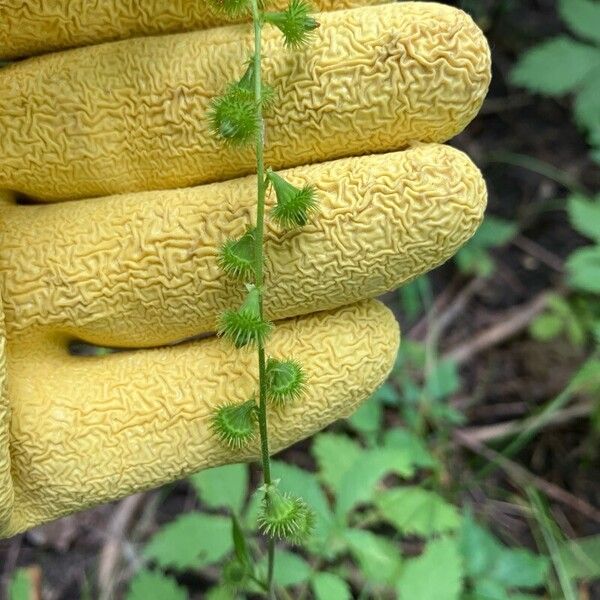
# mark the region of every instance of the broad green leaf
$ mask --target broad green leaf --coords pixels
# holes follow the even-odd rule
[[[144,569],[137,573],[130,583],[129,589],[125,600],[187,600],[188,595],[184,588],[179,587],[175,579],[167,576],[157,571],[152,571]]]
[[[495,266],[494,262],[487,251],[478,247],[471,247],[468,245],[459,250],[455,257],[456,264],[461,272],[468,274],[474,274],[481,277],[487,277],[493,273]]]
[[[8,596],[9,600],[32,600],[34,597],[34,591],[29,573],[26,568],[19,568],[14,572],[8,588]]]
[[[559,5],[560,15],[572,31],[582,37],[600,43],[600,2],[597,0],[560,0]]]
[[[206,600],[237,600],[237,597],[234,591],[229,587],[223,585],[211,588],[205,596]]]
[[[394,584],[398,577],[402,567],[402,558],[399,550],[391,540],[375,534],[368,530],[348,529],[344,534],[352,555],[360,568],[363,575],[368,581],[378,584]]]
[[[497,217],[489,215],[484,220],[469,243],[470,245],[485,248],[491,248],[500,247],[510,242],[517,232],[517,227],[513,222]]]
[[[435,401],[442,400],[453,394],[460,389],[460,382],[457,365],[454,361],[442,360],[437,363],[432,371],[428,374],[424,389],[425,392],[430,399]]]
[[[600,196],[593,200],[575,194],[568,199],[568,213],[570,222],[574,229],[583,235],[600,242]],[[596,90],[596,94],[600,96],[600,87]]]
[[[548,341],[558,336],[563,331],[564,325],[563,319],[559,316],[553,313],[548,312],[540,315],[530,324],[529,331],[534,338],[540,341]]]
[[[382,417],[382,407],[375,397],[371,397],[361,405],[358,409],[348,420],[348,422],[353,429],[365,435],[376,433],[379,431]]]
[[[349,512],[359,504],[370,501],[375,491],[377,483],[388,473],[395,473],[403,477],[413,477],[414,469],[409,457],[399,450],[392,448],[375,448],[375,449],[363,452],[346,472],[341,480],[337,497],[336,512],[339,517],[347,516]]]
[[[589,537],[568,541],[562,544],[560,554],[565,565],[570,577],[574,579],[592,580],[596,579],[600,579],[600,535],[596,535]]]
[[[356,460],[363,450],[360,446],[346,435],[327,433],[317,435],[314,440],[311,451],[318,465],[320,477],[324,482],[332,491],[336,492],[344,474]]]
[[[407,561],[397,585],[400,600],[459,600],[463,586],[463,573],[461,559],[456,540],[444,538],[429,542],[421,556]]]
[[[191,476],[190,480],[200,499],[208,506],[212,508],[226,507],[240,515],[246,498],[248,483],[248,466],[243,464],[232,464],[202,471]]]
[[[413,534],[425,537],[440,533],[452,531],[458,528],[460,524],[460,517],[455,507],[447,502],[440,496],[435,493],[416,487],[409,487],[395,488],[382,493],[375,499],[375,504],[381,516],[393,525],[401,534]]]
[[[575,289],[597,294],[600,294],[600,245],[580,248],[571,254],[566,264],[568,276],[569,285]]]
[[[312,580],[312,584],[315,600],[350,600],[352,596],[349,586],[342,578],[337,575],[323,572],[315,575]]]
[[[483,578],[479,580],[474,581],[474,588],[472,596],[470,596],[470,600],[511,600],[508,592],[503,585],[497,582]]]
[[[410,463],[416,467],[429,468],[436,466],[436,461],[427,448],[423,440],[407,429],[398,427],[389,430],[385,433],[384,440],[384,446],[388,448],[394,448],[400,450],[405,453]]]
[[[463,519],[460,538],[460,549],[463,557],[466,574],[475,581],[488,580],[488,587],[501,586],[507,589],[530,588],[536,588],[541,586],[546,582],[549,571],[549,560],[545,557],[537,555],[524,548],[510,548],[502,544],[491,534],[467,515]]]
[[[600,49],[577,41],[567,36],[557,36],[529,50],[522,56],[511,75],[512,84],[524,87],[532,91],[550,95],[562,95],[577,88],[594,69],[600,65]]]
[[[390,383],[384,383],[381,387],[377,389],[373,396],[378,402],[384,405],[393,406],[398,404],[399,400],[399,393],[397,389]]]
[[[193,512],[182,515],[175,520],[166,525],[155,534],[145,548],[143,554],[147,559],[155,561],[161,567],[182,570],[199,567],[217,562],[232,550],[231,521],[226,517]]]
[[[400,300],[401,300],[403,312],[408,320],[411,321],[417,317],[423,310],[423,304],[419,288],[417,281],[413,281],[408,284],[402,286],[399,290]]]
[[[600,95],[598,91],[600,88],[600,68],[596,68],[589,76],[578,92],[575,100],[574,111],[577,123],[590,134],[589,137],[593,139],[595,131],[600,130]]]
[[[311,568],[307,562],[300,556],[291,552],[283,550],[278,550],[276,554],[274,575],[274,579],[277,584],[283,587],[294,586],[305,582],[309,580],[311,573]]]

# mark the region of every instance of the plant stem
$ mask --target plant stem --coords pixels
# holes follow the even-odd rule
[[[263,309],[263,265],[264,261],[263,252],[265,200],[267,184],[265,176],[264,155],[264,121],[262,111],[262,70],[261,66],[262,38],[262,19],[257,0],[252,0],[252,11],[254,30],[254,67],[256,116],[259,127],[256,143],[257,181],[257,207],[254,257],[255,261],[255,284],[259,293],[261,318],[264,318]],[[266,379],[266,361],[264,345],[261,341],[258,345],[259,388],[259,398],[258,415],[261,449],[263,475],[264,483],[268,485],[272,483],[268,438]],[[269,537],[268,547],[267,595],[274,599],[273,583],[275,552],[274,540]]]

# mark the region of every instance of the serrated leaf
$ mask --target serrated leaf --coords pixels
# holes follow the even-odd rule
[[[600,49],[577,41],[567,36],[557,36],[527,51],[521,58],[511,74],[512,83],[526,88],[532,91],[552,95],[562,95],[576,89],[596,67],[600,66]]]
[[[245,535],[240,522],[237,516],[234,513],[231,518],[232,534],[232,541],[237,559],[242,565],[250,565],[250,555],[247,546]]]
[[[408,429],[396,427],[387,431],[384,436],[384,447],[397,449],[402,451],[413,466],[417,467],[428,468],[436,466],[437,462],[431,454],[422,439],[417,436]]]
[[[156,561],[158,565],[164,568],[172,568],[182,570],[199,567],[217,562],[232,550],[231,527],[230,519],[226,517],[199,513],[186,513],[166,525],[155,534],[145,548],[143,554],[147,559]]]
[[[380,515],[397,529],[401,534],[413,534],[425,537],[455,530],[460,526],[460,517],[455,507],[447,502],[440,496],[433,492],[428,491],[418,487],[411,486],[388,490],[377,497],[375,503]]]
[[[344,532],[344,536],[348,544],[351,553],[365,578],[372,583],[381,584],[395,584],[402,567],[402,559],[399,549],[389,539],[375,534],[367,530],[349,529]]]
[[[152,571],[144,569],[137,573],[130,583],[129,590],[126,596],[126,600],[187,600],[188,595],[184,588],[179,587],[175,579],[167,576],[157,571]]]
[[[566,263],[569,284],[572,288],[593,293],[600,294],[600,246],[590,246],[581,248],[572,253],[569,257]]]
[[[558,315],[551,313],[543,313],[533,320],[529,328],[530,334],[536,339],[544,342],[552,339],[559,335],[563,331],[564,325],[563,319]]]
[[[568,200],[567,209],[570,222],[573,228],[583,235],[600,242],[600,195],[594,200],[578,195],[573,195]],[[600,97],[600,86],[596,94]]]
[[[429,542],[424,552],[420,557],[406,561],[405,566],[397,585],[400,600],[459,600],[463,586],[463,573],[460,555],[458,549],[457,542],[452,539],[446,538]]]
[[[489,573],[488,577],[502,584],[508,589],[528,588],[533,589],[542,586],[547,580],[550,565],[549,560],[545,557],[536,555],[524,548],[517,548],[513,549],[504,547]]]
[[[600,95],[598,91],[600,88],[600,68],[597,68],[588,76],[575,97],[574,111],[577,123],[585,130],[589,133],[592,143],[594,138],[597,134],[595,132],[600,129]]]
[[[336,506],[336,514],[340,517],[346,517],[358,504],[370,501],[373,496],[378,482],[388,473],[395,473],[403,477],[412,477],[414,473],[414,467],[409,458],[401,451],[394,448],[376,448],[361,454],[342,478],[339,487]]]
[[[275,582],[282,587],[294,586],[305,582],[309,580],[312,570],[308,563],[300,555],[284,550],[278,550],[276,554],[274,577]]]
[[[600,579],[600,535],[596,535],[588,537],[565,542],[561,545],[560,554],[568,572],[570,577],[574,579],[578,579],[591,580]]]
[[[455,362],[447,360],[441,360],[436,364],[434,369],[429,373],[424,387],[424,391],[430,399],[435,401],[442,400],[453,394],[460,389],[460,381],[458,373],[458,368]]]
[[[353,429],[363,434],[376,433],[380,428],[382,416],[382,411],[381,404],[373,397],[371,397],[360,406],[348,420],[348,422]]]
[[[489,589],[500,586],[506,589],[529,588],[536,588],[544,585],[547,579],[550,565],[547,558],[535,554],[524,548],[509,548],[502,544],[489,532],[474,521],[470,515],[466,515],[463,519],[460,538],[460,549],[463,557],[466,574],[475,581],[489,580]]]
[[[562,18],[573,32],[584,38],[600,43],[600,3],[596,0],[560,0],[559,5],[559,10]]]
[[[208,506],[212,508],[228,507],[239,515],[243,509],[248,487],[248,467],[244,464],[232,464],[206,470],[195,474],[190,477],[190,481],[200,499]]]
[[[490,215],[485,218],[469,243],[470,245],[482,248],[491,248],[500,247],[510,242],[517,232],[517,227],[513,222],[497,217]]]
[[[356,460],[363,450],[359,445],[347,436],[338,434],[329,433],[325,433],[317,436],[314,440],[311,451],[318,465],[320,477],[327,486],[334,492],[338,490],[341,480],[344,474]]]
[[[350,600],[351,596],[351,592],[349,586],[342,578],[337,575],[329,573],[317,573],[312,580],[312,584],[315,600]]]

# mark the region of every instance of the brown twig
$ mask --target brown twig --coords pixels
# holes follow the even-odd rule
[[[539,422],[539,416],[534,416],[528,419],[518,420],[514,420],[487,426],[480,426],[461,429],[460,433],[467,438],[473,441],[481,443],[500,439],[526,431],[536,426],[534,425]],[[563,424],[572,420],[586,417],[590,415],[594,408],[591,403],[581,403],[557,412],[545,419],[544,426],[551,425]]]
[[[600,511],[581,498],[577,497],[556,485],[531,473],[523,467],[483,444],[465,435],[459,430],[454,430],[453,437],[457,443],[497,465],[518,485],[531,485],[552,499],[566,505],[595,522],[600,523]]]
[[[509,311],[498,319],[498,323],[483,331],[444,354],[444,359],[451,360],[459,364],[463,364],[468,361],[475,355],[489,348],[497,345],[518,334],[530,324],[532,320],[546,308],[549,293],[545,291],[537,295],[530,301],[516,308]]]
[[[102,550],[99,561],[97,580],[98,586],[100,592],[99,597],[102,600],[108,600],[112,595],[115,584],[114,572],[120,559],[122,546],[125,533],[133,517],[145,498],[145,494],[139,493],[128,497],[121,501],[116,508],[113,514],[113,518],[109,526],[107,534],[107,538]]]

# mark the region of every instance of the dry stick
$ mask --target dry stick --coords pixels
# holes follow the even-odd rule
[[[468,439],[478,443],[496,440],[514,435],[529,430],[534,427],[539,427],[539,416],[534,416],[527,419],[521,420],[514,420],[487,426],[481,426],[459,429],[460,433]],[[563,424],[579,418],[588,417],[594,409],[593,403],[582,403],[557,412],[546,418],[543,426]]]
[[[140,493],[128,497],[121,501],[116,508],[113,514],[113,518],[109,526],[107,534],[107,538],[102,550],[99,561],[97,581],[100,592],[100,600],[107,600],[112,597],[113,588],[115,583],[113,575],[121,554],[122,545],[126,530],[134,514],[143,502],[145,497],[145,493]]]
[[[533,319],[545,309],[550,295],[545,291],[536,296],[529,302],[507,312],[499,319],[499,323],[481,332],[474,337],[459,345],[445,354],[444,359],[453,361],[460,365],[469,361],[473,356],[510,338],[519,333],[529,325]]]
[[[505,457],[501,454],[473,439],[458,430],[454,430],[453,437],[457,443],[497,465],[518,485],[531,485],[556,501],[564,504],[595,522],[600,523],[600,511],[588,503],[554,484],[531,473],[527,469]]]

